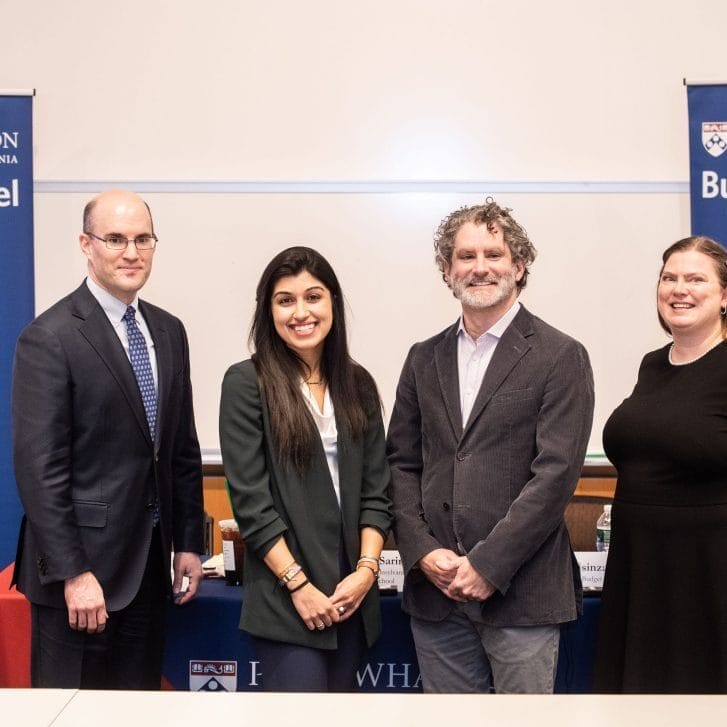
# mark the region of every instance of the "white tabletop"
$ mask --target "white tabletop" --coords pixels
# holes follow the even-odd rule
[[[397,727],[450,727],[463,724],[508,727],[584,727],[596,721],[621,727],[674,727],[727,724],[727,696],[673,696],[525,695],[317,694],[74,691],[70,690],[0,690],[0,714],[13,716],[24,727],[108,727],[138,727],[180,724],[233,725],[237,727],[275,727],[279,725],[302,727],[319,727],[322,723],[345,727],[369,727],[383,720]]]
[[[24,727],[48,727],[56,716],[60,714],[66,704],[77,694],[77,690],[11,689],[0,689],[0,722],[4,725],[18,725]]]

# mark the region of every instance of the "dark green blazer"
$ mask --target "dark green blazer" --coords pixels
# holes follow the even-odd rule
[[[301,477],[282,465],[274,452],[267,405],[260,391],[253,361],[247,360],[229,367],[222,384],[220,419],[220,438],[224,469],[233,511],[246,545],[243,585],[244,593],[240,627],[255,636],[300,645],[329,649],[337,648],[336,628],[309,632],[295,609],[287,590],[277,585],[277,579],[263,561],[264,556],[282,535],[294,557],[302,565],[309,580],[324,593],[332,595],[339,580],[339,550],[342,525],[348,562],[355,564],[360,554],[360,529],[369,525],[387,534],[391,524],[391,504],[387,494],[389,478],[382,418],[378,406],[369,412],[369,424],[364,437],[354,441],[342,435],[339,426],[338,455],[341,507],[337,502],[323,448],[319,438],[309,471]],[[378,589],[375,583],[360,606],[368,645],[372,644],[380,634],[381,626]]]

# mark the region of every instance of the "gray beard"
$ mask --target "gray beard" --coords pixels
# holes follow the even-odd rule
[[[491,278],[484,278],[491,282],[497,281],[497,289],[486,287],[480,290],[468,287],[474,277],[470,275],[465,278],[453,281],[452,290],[455,297],[465,306],[472,309],[487,309],[497,306],[510,297],[516,286],[515,271],[511,272],[495,279]]]

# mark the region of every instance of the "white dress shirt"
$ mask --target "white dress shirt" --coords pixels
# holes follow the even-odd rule
[[[337,430],[334,411],[328,388],[326,385],[322,412],[318,407],[318,403],[312,393],[308,384],[301,380],[301,390],[318,429],[321,439],[336,496],[340,508],[340,491],[337,446]]]
[[[100,304],[113,327],[127,355],[130,359],[128,338],[126,324],[122,317],[126,314],[127,305],[112,295],[89,277],[86,280],[87,287]],[[154,344],[148,326],[139,309],[138,295],[135,297],[131,304],[135,311],[135,318],[137,325],[147,344],[155,387],[158,394],[158,384],[157,363]]]
[[[487,331],[478,337],[476,341],[466,332],[462,317],[460,320],[457,335],[458,346],[457,350],[461,413],[463,427],[467,423],[475,400],[480,389],[487,369],[501,337],[520,309],[520,303],[516,300],[509,310]]]

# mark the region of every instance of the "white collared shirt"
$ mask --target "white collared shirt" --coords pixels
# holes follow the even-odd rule
[[[334,411],[328,388],[326,385],[322,412],[319,408],[318,404],[308,385],[301,379],[300,385],[302,393],[317,426],[321,439],[336,497],[340,508],[340,491],[337,448],[337,430]]]
[[[485,374],[501,337],[520,309],[520,303],[516,300],[509,310],[487,331],[478,337],[476,341],[467,333],[461,316],[457,333],[457,350],[461,413],[463,426],[465,426],[471,413],[474,402],[481,387]]]
[[[102,307],[123,346],[126,355],[130,358],[127,330],[123,317],[126,313],[127,305],[112,295],[89,277],[86,280],[87,287]],[[138,295],[135,297],[131,304],[135,311],[135,319],[147,345],[155,387],[158,394],[158,384],[157,363],[154,343],[147,324],[139,309]]]

